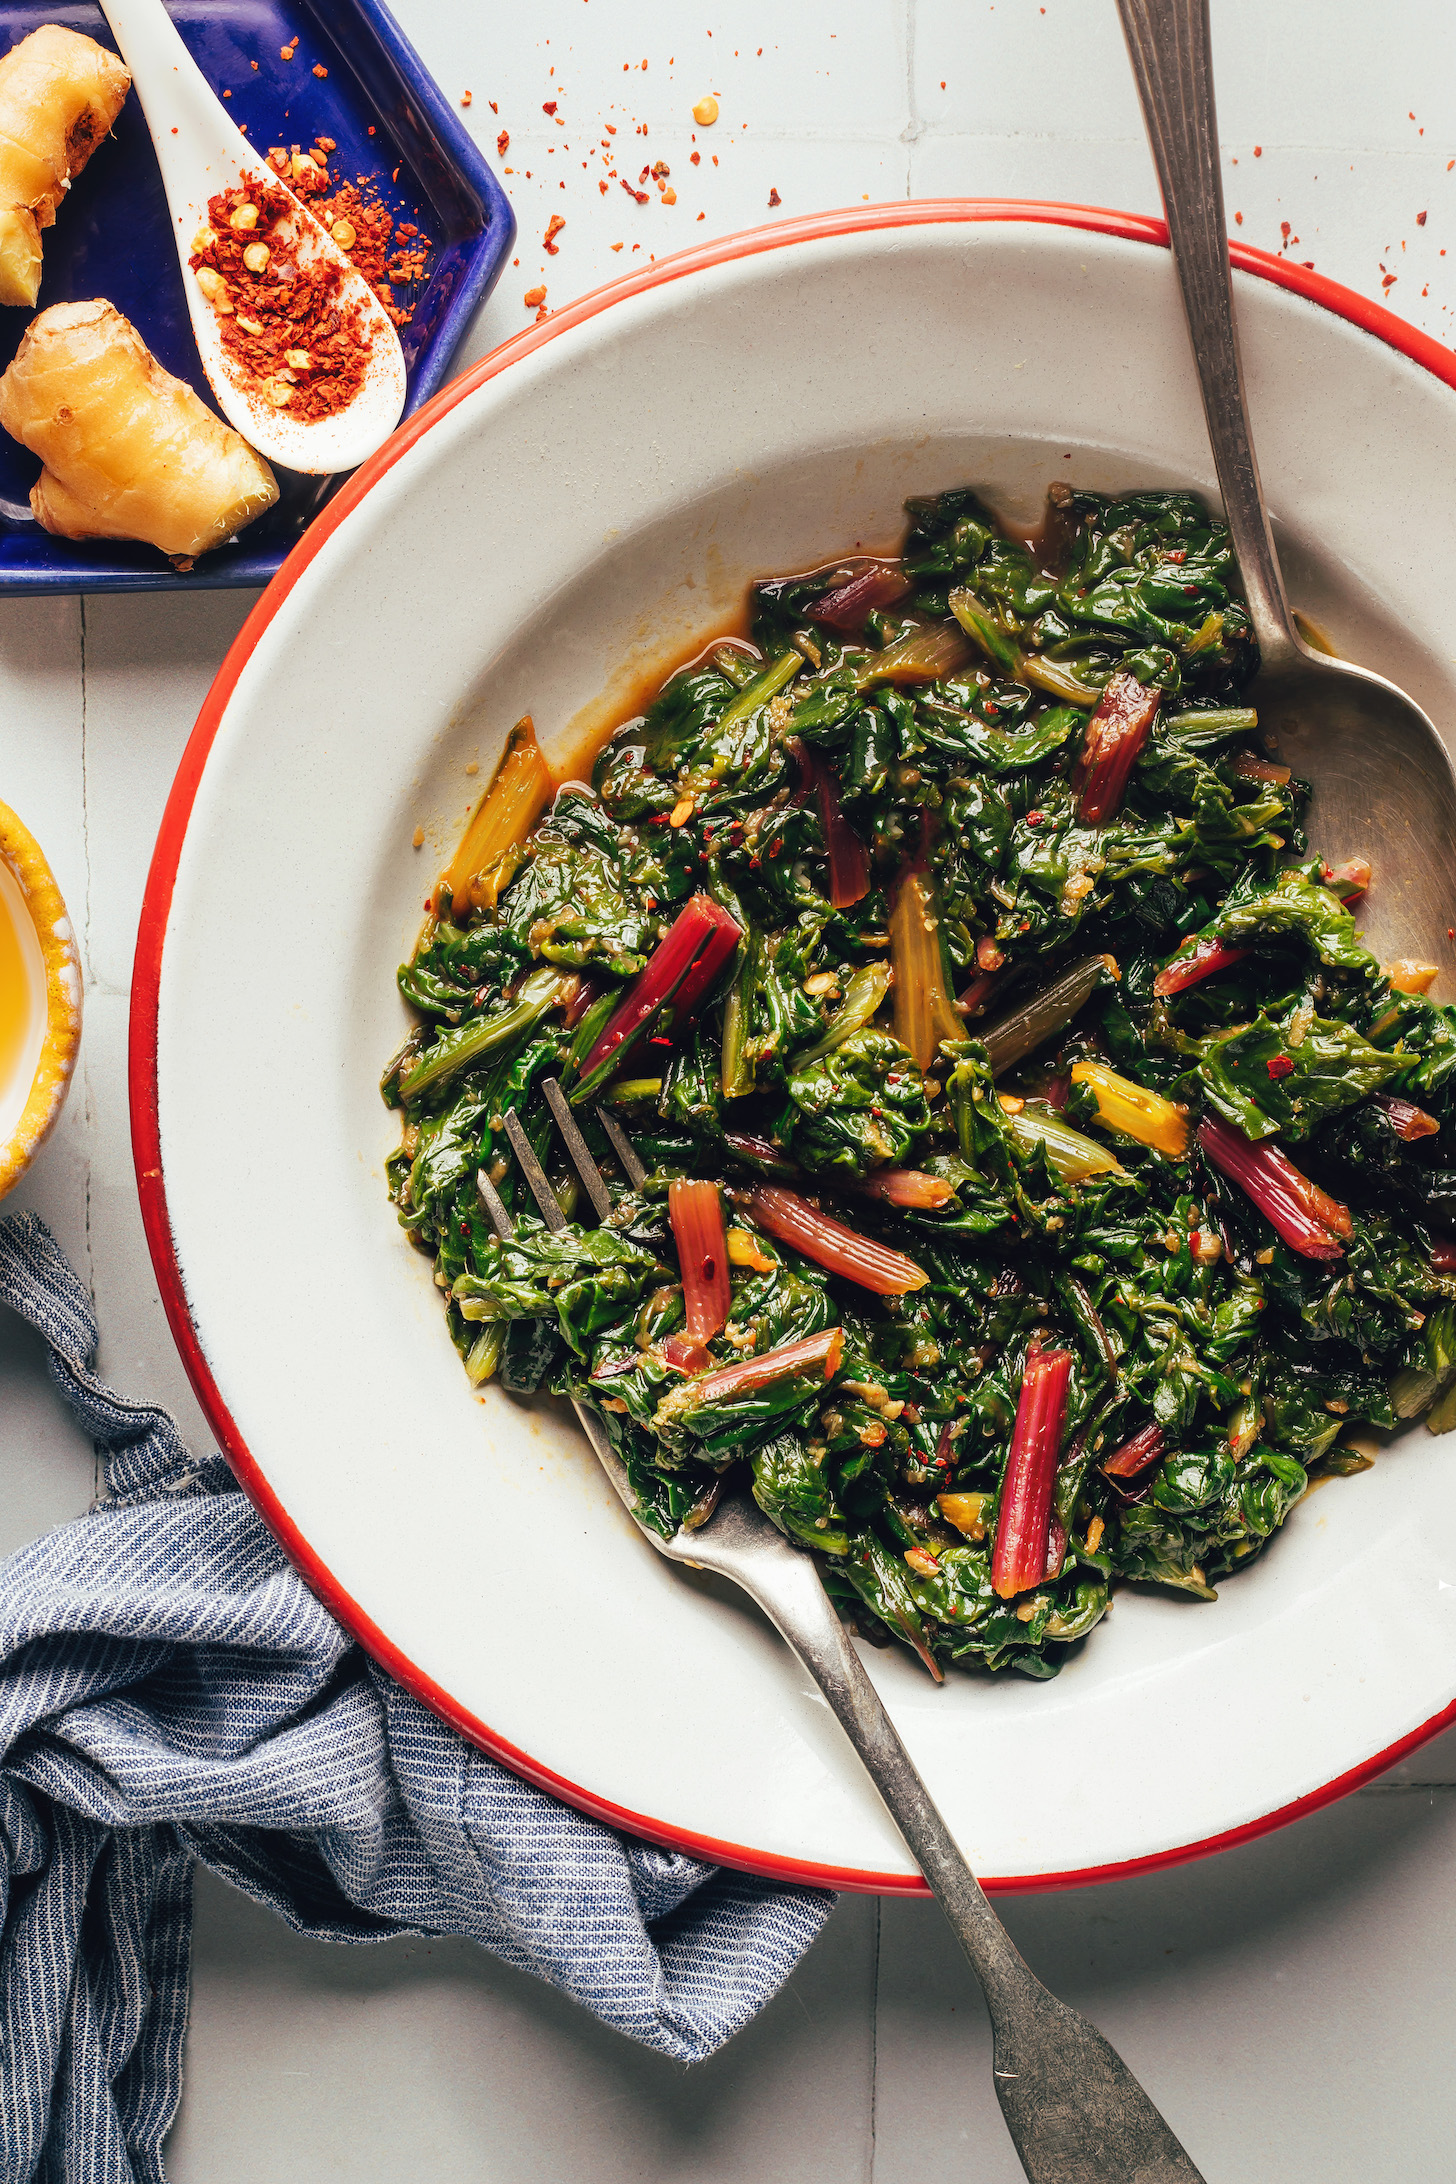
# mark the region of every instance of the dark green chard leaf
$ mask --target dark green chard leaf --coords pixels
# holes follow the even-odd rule
[[[589,1337],[619,1319],[625,1307],[641,1298],[649,1286],[669,1278],[670,1272],[647,1251],[612,1229],[584,1230],[573,1224],[556,1233],[523,1219],[511,1240],[486,1239],[474,1254],[475,1266],[455,1282],[451,1298],[468,1322],[557,1316],[562,1334],[581,1357],[589,1355]]]
[[[906,1163],[931,1124],[921,1072],[897,1040],[878,1030],[860,1030],[815,1061],[789,1072],[786,1087],[790,1103],[779,1116],[774,1135],[802,1166],[862,1176],[870,1167]]]
[[[1278,1133],[1290,1143],[1307,1137],[1329,1118],[1365,1100],[1399,1073],[1399,1064],[1365,1040],[1347,1023],[1321,1020],[1301,1004],[1276,1023],[1261,1013],[1253,1023],[1237,1031],[1205,1041],[1198,1069],[1208,1104],[1254,1140]]]

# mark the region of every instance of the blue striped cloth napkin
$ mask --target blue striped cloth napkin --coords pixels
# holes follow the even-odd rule
[[[304,1587],[217,1456],[193,1460],[167,1412],[121,1399],[91,1373],[98,1335],[88,1296],[42,1221],[25,1214],[0,1220],[0,1298],[45,1337],[53,1383],[104,1459],[106,1495],[88,1515],[23,1548],[0,1567],[0,2184],[164,2184],[163,2143],[179,2101],[187,1997],[193,1862],[198,1859],[305,1934],[353,1944],[409,1933],[462,1934],[565,1991],[627,2037],[685,2063],[707,2057],[771,1998],[825,1922],[834,1898],[811,1889],[769,1884],[620,1837],[534,1790],[466,1744],[375,1667]]]

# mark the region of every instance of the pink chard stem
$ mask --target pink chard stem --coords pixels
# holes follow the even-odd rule
[[[614,1012],[582,1063],[580,1083],[573,1097],[578,1100],[604,1079],[659,1011],[676,993],[704,951],[717,948],[717,967],[721,967],[728,945],[735,945],[742,935],[736,921],[706,894],[698,893],[690,899]]]
[[[895,604],[913,591],[913,582],[898,567],[878,566],[867,570],[811,603],[806,611],[810,619],[844,634],[855,633],[862,629],[870,612]]]
[[[669,1215],[682,1273],[688,1339],[695,1347],[705,1344],[725,1326],[731,1306],[731,1289],[719,1190],[717,1184],[703,1179],[675,1180],[669,1186]]]
[[[1099,824],[1113,817],[1119,808],[1133,766],[1147,740],[1160,704],[1160,692],[1141,685],[1135,677],[1121,671],[1109,678],[1090,721],[1076,778],[1080,817],[1089,824]]]
[[[1164,1437],[1160,1428],[1150,1424],[1117,1448],[1106,1460],[1101,1467],[1106,1475],[1116,1478],[1134,1477],[1163,1454]]]
[[[1251,951],[1243,948],[1232,947],[1215,938],[1198,939],[1176,956],[1156,974],[1153,984],[1154,995],[1162,997],[1177,993],[1245,959]]]
[[[791,1245],[812,1261],[878,1295],[900,1295],[924,1287],[930,1277],[915,1262],[838,1222],[795,1193],[768,1183],[735,1194],[764,1231],[779,1241]]]
[[[1252,1144],[1238,1129],[1212,1116],[1201,1123],[1196,1134],[1201,1149],[1212,1164],[1242,1188],[1289,1247],[1309,1259],[1334,1259],[1344,1255],[1340,1239],[1352,1236],[1353,1226],[1349,1209],[1310,1181],[1273,1144]]]
[[[992,1562],[992,1584],[998,1596],[1006,1600],[1043,1582],[1047,1574],[1052,1499],[1063,1430],[1072,1357],[1066,1350],[1042,1351],[1035,1343],[1027,1358],[1010,1453],[1003,1482]]]
[[[843,1348],[843,1330],[838,1326],[708,1373],[701,1383],[699,1392],[703,1402],[710,1403],[739,1395],[757,1392],[786,1378],[822,1373],[823,1380],[830,1380],[839,1367]]]

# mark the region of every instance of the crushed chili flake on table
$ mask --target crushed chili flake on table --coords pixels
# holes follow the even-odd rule
[[[370,344],[357,307],[342,300],[343,272],[333,258],[301,263],[296,246],[296,210],[293,198],[281,187],[241,182],[209,200],[207,227],[198,231],[189,263],[218,317],[222,345],[245,380],[251,379],[273,405],[308,421],[335,414],[352,402],[363,382]]]

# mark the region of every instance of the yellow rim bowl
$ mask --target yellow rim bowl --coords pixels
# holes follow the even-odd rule
[[[15,813],[0,802],[0,978],[13,991],[0,997],[6,1012],[0,1023],[0,1053],[8,1025],[20,1024],[11,1053],[12,1083],[0,1083],[0,1198],[13,1189],[54,1124],[66,1099],[79,1048],[82,1019],[82,977],[74,933],[64,900],[39,845]],[[35,1056],[27,1085],[25,1072]]]

